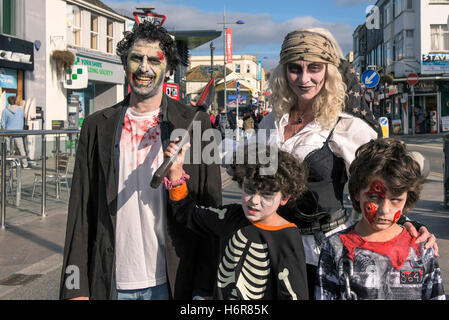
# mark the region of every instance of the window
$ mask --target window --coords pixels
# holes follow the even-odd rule
[[[1,19],[0,32],[11,35],[16,35],[16,1],[14,0],[3,0],[0,12],[1,12]]]
[[[396,35],[394,40],[395,42],[395,61],[403,59],[404,55],[403,53],[404,45],[404,39],[403,32],[401,32]]]
[[[388,2],[384,7],[384,27],[392,21],[392,7],[391,2]]]
[[[385,61],[387,66],[391,64],[393,60],[393,45],[392,41],[388,41],[385,45]]]
[[[106,38],[107,44],[106,49],[107,47],[107,53],[113,53],[113,46],[114,48],[113,39],[113,21],[109,20],[107,20],[107,33]]]
[[[377,48],[377,60],[376,64],[381,66],[382,64],[383,66],[382,55],[382,46],[380,43]]]
[[[241,68],[240,64],[236,64],[235,67],[235,71],[236,73],[240,73],[241,72]]]
[[[91,14],[91,48],[97,50],[98,50],[98,16]]]
[[[413,9],[413,0],[407,0],[407,9],[409,10]]]
[[[71,42],[71,44],[78,45],[76,46],[81,46],[81,11],[78,6],[70,5],[67,8],[67,26],[69,29],[68,31],[72,33]]]
[[[354,55],[357,55],[359,50],[359,44],[358,35],[356,35],[355,37],[354,35],[353,41]]]
[[[409,58],[414,57],[414,30],[405,30],[405,36],[404,49],[404,53],[405,57]]]
[[[249,64],[247,66],[246,73],[250,73],[251,72],[251,68]]]
[[[447,25],[431,25],[431,51],[449,51],[449,32],[447,28]]]
[[[395,12],[394,16],[396,17],[402,12],[403,8],[403,0],[395,0],[394,3],[394,12]]]

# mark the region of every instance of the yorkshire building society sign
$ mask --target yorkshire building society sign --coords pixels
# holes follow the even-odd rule
[[[64,85],[65,88],[70,89],[82,89],[87,87],[88,85],[88,78],[87,67],[85,66],[79,65],[75,65],[70,68],[66,70]]]
[[[84,56],[83,53],[77,52],[75,59],[75,66],[84,66],[87,68],[88,80],[110,83],[120,84],[124,84],[125,81],[124,76],[124,69],[119,59],[116,64],[112,61],[106,61],[106,59],[97,59],[93,57],[89,56]]]
[[[430,74],[449,73],[449,53],[429,53],[427,54],[422,54],[421,71],[422,74]]]

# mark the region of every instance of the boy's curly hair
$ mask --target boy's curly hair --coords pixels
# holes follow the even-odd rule
[[[123,65],[126,65],[129,49],[131,48],[135,41],[142,39],[143,40],[152,41],[159,40],[159,45],[163,52],[166,58],[168,68],[171,74],[175,71],[180,61],[180,58],[178,54],[177,46],[175,41],[165,28],[156,25],[148,21],[145,21],[134,27],[132,32],[127,32],[122,40],[117,44],[116,53],[121,58]]]
[[[281,192],[283,198],[290,196],[288,204],[295,204],[295,200],[300,197],[306,188],[307,174],[307,167],[303,164],[294,156],[287,152],[276,149],[278,166],[274,174],[270,175],[261,174],[261,169],[269,167],[271,164],[261,164],[258,156],[255,164],[248,163],[248,154],[252,149],[245,145],[244,154],[245,159],[243,164],[232,164],[233,175],[232,179],[236,181],[241,189],[245,180],[245,187],[253,191],[264,192]],[[270,150],[267,146],[267,156]]]
[[[394,195],[399,195],[407,191],[407,199],[403,211],[404,214],[413,207],[418,200],[425,180],[421,173],[420,166],[408,152],[404,143],[398,140],[391,138],[381,138],[373,140],[358,148],[355,159],[351,164],[349,169],[350,177],[348,187],[353,207],[357,212],[361,212],[360,202],[355,200],[360,194],[361,190],[367,188],[374,177],[378,176],[384,179],[387,185],[388,190]]]

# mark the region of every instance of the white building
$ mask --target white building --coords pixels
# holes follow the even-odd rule
[[[23,100],[35,99],[37,106],[42,106],[45,114],[45,129],[51,129],[52,120],[59,120],[68,121],[71,110],[67,106],[71,98],[76,95],[83,108],[86,115],[122,100],[124,96],[124,71],[120,60],[115,53],[116,44],[123,36],[124,27],[126,18],[116,13],[98,0],[36,0],[30,1],[22,0],[8,0],[14,6],[13,18],[15,31],[13,35],[32,43],[40,43],[34,49],[34,70],[25,72],[23,79]],[[56,70],[56,64],[52,54],[56,50],[73,52],[75,59],[75,63],[79,65],[87,65],[88,77],[88,84],[87,88],[73,90],[64,88],[65,76],[58,76]],[[66,126],[75,127],[79,123],[66,123]]]
[[[233,71],[231,74],[226,77],[227,82],[233,80],[238,80],[253,90],[255,95],[257,95],[264,90],[264,84],[265,80],[263,68],[259,68],[258,61],[255,56],[247,55],[232,55],[232,64],[226,64],[227,68]],[[210,56],[191,56],[190,61],[189,70],[201,65],[210,65],[211,61]],[[224,60],[223,55],[215,55],[213,59],[214,66],[223,66]],[[258,77],[258,76],[260,71],[262,76]],[[258,80],[259,77],[262,80]]]
[[[387,86],[381,83],[378,87],[378,116],[388,116],[392,122],[401,120],[402,133],[411,133],[413,117],[412,104],[412,91],[407,82],[407,75],[414,73],[419,74],[419,81],[414,87],[414,105],[424,108],[426,115],[425,124],[421,127],[416,123],[419,133],[434,133],[442,131],[449,131],[449,124],[442,126],[449,116],[449,0],[378,0],[375,4],[376,8],[373,12],[377,26],[382,32],[376,32],[370,28],[363,29],[360,25],[354,33],[354,49],[357,68],[363,73],[369,66],[376,67],[380,73],[392,75],[393,83]]]

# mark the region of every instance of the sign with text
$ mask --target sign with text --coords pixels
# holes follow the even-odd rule
[[[427,54],[422,54],[421,71],[422,74],[449,73],[449,53],[429,53]]]
[[[178,84],[168,83],[164,83],[163,85],[163,89],[164,91],[167,95],[168,96],[173,99],[179,101],[180,98],[179,93],[179,86]]]
[[[228,28],[227,30],[226,28],[226,57],[227,55],[226,63],[232,63],[232,29]]]

